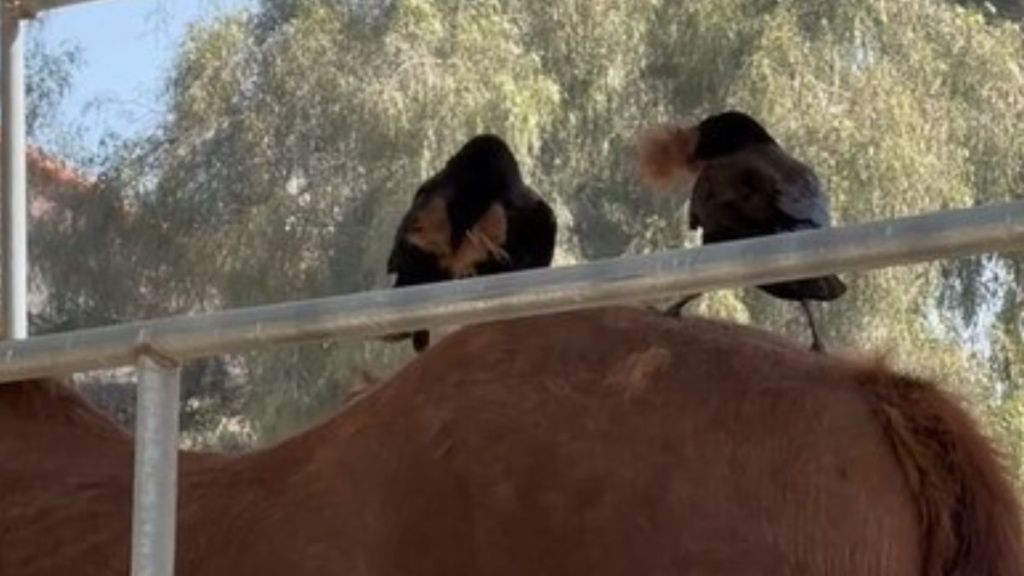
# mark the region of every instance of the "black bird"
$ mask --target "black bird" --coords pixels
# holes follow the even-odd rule
[[[809,166],[789,155],[759,122],[742,112],[729,111],[708,117],[694,126],[675,125],[652,130],[643,135],[640,142],[640,170],[642,179],[652,186],[661,188],[681,182],[692,191],[689,207],[689,224],[691,229],[702,228],[703,243],[715,243],[830,226],[829,202],[815,173]],[[835,274],[758,286],[762,290],[778,298],[799,302],[806,316],[812,335],[812,350],[823,352],[824,348],[808,301],[834,301],[846,292],[845,285]],[[684,297],[665,312],[677,316],[684,306],[700,294]]]
[[[533,190],[523,182],[518,163],[506,143],[494,134],[482,134],[472,138],[448,161],[442,170],[423,183],[416,192],[411,206],[399,224],[387,265],[388,274],[396,274],[394,286],[398,287],[549,266],[553,258],[557,229],[555,214],[549,205]],[[414,349],[419,353],[429,345],[429,332],[422,331],[388,336],[384,340],[395,341],[412,337]]]

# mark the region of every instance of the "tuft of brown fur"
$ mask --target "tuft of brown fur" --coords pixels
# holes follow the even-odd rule
[[[491,206],[466,234],[458,248],[449,257],[441,257],[442,267],[448,269],[455,279],[470,277],[476,275],[476,266],[485,262],[492,258],[507,261],[509,257],[502,247],[507,242],[507,214],[501,204],[496,202]]]
[[[654,127],[640,132],[637,145],[639,177],[644,184],[655,190],[664,191],[683,180],[692,170],[692,156],[695,145],[695,133],[693,128],[677,124],[668,124]]]
[[[408,242],[426,252],[444,258],[450,257],[452,250],[450,243],[451,233],[451,226],[448,216],[448,202],[441,196],[430,199],[427,203],[415,216],[415,222],[406,238]]]
[[[856,381],[867,394],[904,472],[910,490],[917,500],[922,531],[924,574],[931,576],[1024,576],[1024,531],[1021,526],[1020,505],[997,452],[955,399],[935,385],[916,378],[895,374],[877,363],[862,368]]]

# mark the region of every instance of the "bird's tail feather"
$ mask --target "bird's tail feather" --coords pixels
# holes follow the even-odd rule
[[[758,286],[764,291],[778,298],[797,301],[802,300],[830,301],[839,298],[847,291],[846,285],[834,274],[820,277],[801,279]]]

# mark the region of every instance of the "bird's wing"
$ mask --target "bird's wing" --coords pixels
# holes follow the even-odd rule
[[[695,184],[689,208],[690,227],[703,229],[705,241],[727,241],[767,234],[811,228],[821,228],[830,226],[829,203],[815,174],[809,167],[790,156],[776,146],[763,146],[705,164]]]
[[[550,205],[529,188],[530,202],[516,208],[510,218],[508,250],[512,257],[511,267],[516,270],[550,266],[554,254],[557,237],[557,218]]]
[[[386,274],[397,274],[400,270],[403,246],[403,231],[401,228],[396,232],[392,247],[387,260],[386,269]]]
[[[775,205],[787,218],[791,219],[794,228],[828,228],[831,224],[829,201],[816,175],[807,167],[802,165],[797,168],[781,171],[775,189]]]
[[[388,258],[386,266],[386,273],[390,275],[391,274],[398,274],[398,263],[397,246],[394,246],[391,251]]]

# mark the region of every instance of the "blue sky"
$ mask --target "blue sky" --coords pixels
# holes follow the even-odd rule
[[[219,13],[255,6],[257,0],[99,0],[90,3],[47,12],[29,29],[31,34],[39,34],[50,47],[65,43],[80,46],[83,62],[75,78],[74,86],[62,109],[62,117],[72,122],[80,121],[84,124],[87,144],[107,130],[128,134],[152,126],[160,116],[164,80],[180,42],[191,23],[214,17]]]

